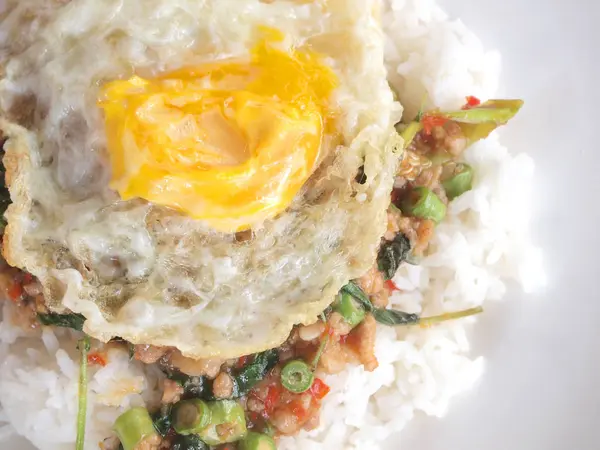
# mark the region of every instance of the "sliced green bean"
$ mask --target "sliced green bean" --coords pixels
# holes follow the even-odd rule
[[[287,363],[283,368],[281,372],[281,384],[289,391],[295,393],[301,393],[307,391],[311,387],[314,380],[314,375],[310,367],[303,360],[294,360]]]
[[[466,164],[458,164],[452,175],[442,182],[442,184],[450,201],[457,197],[472,189],[473,173],[472,167]]]
[[[337,311],[351,327],[354,327],[363,321],[365,317],[365,310],[359,305],[351,294],[342,291],[338,295],[337,299],[333,306],[334,311]]]
[[[275,441],[271,437],[261,433],[252,432],[248,432],[245,438],[240,441],[239,446],[239,450],[276,450],[276,446]]]
[[[405,214],[423,219],[430,219],[437,223],[439,223],[446,216],[446,206],[436,194],[426,187],[417,187],[410,192],[405,200],[401,203],[400,208],[404,214]]]
[[[210,423],[202,430],[198,434],[201,439],[207,444],[213,446],[238,441],[246,435],[247,429],[244,410],[240,404],[233,400],[222,400],[208,403],[211,415]]]
[[[210,423],[211,419],[211,412],[207,403],[198,399],[180,401],[180,402],[175,405],[173,413],[173,427],[177,433],[184,435],[194,434],[198,433]]]
[[[172,443],[171,450],[210,450],[209,446],[200,439],[199,436],[193,434],[184,436],[182,435],[176,436]]]
[[[147,410],[142,407],[137,407],[128,410],[117,418],[114,425],[114,429],[122,445],[124,450],[134,450],[141,442],[150,437],[157,435],[153,422]]]

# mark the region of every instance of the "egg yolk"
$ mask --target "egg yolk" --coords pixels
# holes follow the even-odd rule
[[[337,83],[334,73],[322,63],[319,56],[311,52],[295,50],[285,53],[264,40],[254,48],[248,61],[224,60],[186,68],[150,80],[135,76],[127,80],[112,81],[102,87],[98,104],[104,112],[112,175],[110,186],[125,200],[138,197],[154,203],[178,209],[220,231],[231,232],[246,229],[285,210],[313,172],[319,160],[324,135],[335,114],[328,104]]]

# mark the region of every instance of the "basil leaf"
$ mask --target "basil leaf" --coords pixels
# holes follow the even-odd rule
[[[387,281],[393,277],[400,266],[408,257],[411,249],[410,240],[403,234],[401,233],[396,236],[394,240],[384,243],[380,248],[377,259],[379,269],[383,274]]]
[[[184,393],[182,399],[198,398],[208,400],[212,400],[212,383],[207,378],[200,376],[189,376],[177,370],[166,370],[166,377],[180,384],[184,388]]]
[[[411,325],[419,323],[420,317],[416,314],[412,314],[400,311],[389,309],[375,309],[372,314],[376,321],[382,324],[390,326],[403,325]]]
[[[266,377],[267,373],[278,363],[279,359],[277,350],[271,349],[256,355],[253,361],[245,366],[232,376],[234,383],[232,398],[237,398],[247,394],[250,389],[256,385],[260,381]]]
[[[4,142],[1,143],[0,158],[0,233],[2,233],[7,223],[4,214],[6,210],[11,203],[10,194],[6,186],[5,175],[5,168],[2,160],[4,156]]]
[[[364,307],[367,312],[371,312],[374,308],[369,298],[365,292],[354,282],[350,281],[349,283],[343,286],[341,290],[346,292],[354,298]]]
[[[46,314],[38,313],[37,317],[40,323],[46,326],[54,326],[74,329],[79,331],[83,331],[83,326],[86,319],[83,315],[74,313],[70,314],[64,314],[48,313]]]
[[[153,422],[154,427],[159,434],[163,437],[167,435],[172,427],[172,423],[171,414],[172,405],[168,404],[162,406],[160,410],[152,416]]]

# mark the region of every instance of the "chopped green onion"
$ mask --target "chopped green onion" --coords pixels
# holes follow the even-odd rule
[[[302,393],[310,389],[314,380],[314,375],[311,369],[304,361],[298,360],[293,360],[286,364],[281,371],[281,384],[289,391],[295,393]]]
[[[241,440],[239,444],[239,450],[276,450],[275,441],[271,437],[264,434],[253,432],[249,432],[244,439]]]
[[[122,445],[124,450],[134,450],[141,442],[150,437],[157,435],[152,419],[146,409],[142,407],[136,407],[126,411],[117,418],[114,425],[114,429]]]
[[[425,187],[417,187],[410,192],[405,200],[401,204],[401,209],[405,214],[424,219],[430,219],[437,223],[439,223],[446,216],[446,207],[439,197],[429,189]]]
[[[232,400],[222,400],[208,403],[211,415],[210,422],[205,428],[198,432],[200,439],[209,445],[213,446],[238,441],[246,435],[247,429],[244,410],[240,404]]]
[[[90,349],[90,339],[87,335],[79,341],[79,349],[81,354],[79,379],[78,402],[77,427],[76,450],[83,450],[85,442],[85,433],[86,425],[88,380],[87,375],[88,353]]]
[[[342,292],[338,294],[336,302],[333,307],[335,312],[336,310],[352,328],[361,323],[365,316],[365,310],[357,303],[352,295],[347,292],[342,291]]]
[[[472,189],[473,173],[472,167],[466,164],[457,164],[457,165],[453,175],[444,180],[442,183],[448,197],[451,200],[459,196]]]
[[[174,407],[173,418],[173,427],[177,433],[184,435],[194,434],[199,432],[208,425],[211,419],[211,413],[207,403],[198,399],[179,401]]]

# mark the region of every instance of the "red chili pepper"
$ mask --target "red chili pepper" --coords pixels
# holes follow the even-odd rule
[[[239,358],[236,364],[237,369],[238,368],[242,368],[247,364],[249,357],[250,356],[243,356]]]
[[[103,367],[106,366],[107,362],[105,358],[101,353],[97,352],[93,352],[89,354],[87,358],[90,365],[99,365]]]
[[[421,120],[422,125],[423,123],[423,128],[426,135],[430,135],[434,127],[439,126],[443,126],[449,119],[439,115],[433,114],[424,114]]]
[[[330,387],[324,383],[321,379],[317,378],[316,377],[309,391],[312,396],[317,400],[322,400],[330,391]]]
[[[398,288],[392,280],[391,279],[385,281],[385,285],[389,290],[394,291],[399,290]]]
[[[16,302],[21,299],[21,298],[23,291],[22,285],[19,283],[15,282],[10,288],[7,293],[10,299],[14,302]]]
[[[272,385],[268,387],[266,399],[265,397],[264,402],[265,411],[267,414],[271,414],[275,408],[275,407],[278,402],[281,395],[281,388],[277,385]]]
[[[473,96],[467,96],[466,99],[466,104],[461,108],[464,110],[470,109],[480,105],[482,103],[481,102],[477,97]]]
[[[323,337],[326,335],[329,335],[329,337],[333,337],[335,333],[335,331],[333,327],[332,327],[327,323],[325,327],[325,329]]]
[[[345,334],[347,335],[341,335],[339,341],[342,345],[346,344],[347,340],[348,340],[349,334]]]

